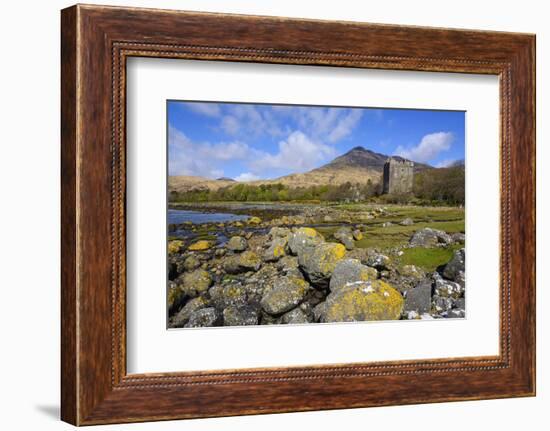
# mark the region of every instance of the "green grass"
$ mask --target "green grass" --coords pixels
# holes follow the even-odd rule
[[[409,206],[387,205],[387,214],[380,215],[373,219],[362,223],[365,227],[363,239],[355,243],[357,248],[376,248],[382,251],[408,244],[410,238],[414,232],[426,227],[442,230],[448,233],[465,232],[464,209],[452,207],[423,207]],[[327,240],[333,240],[333,234],[340,226],[321,226],[315,228],[322,233]],[[357,211],[367,211],[373,207],[365,204],[346,204],[337,206],[341,209]],[[411,218],[415,223],[410,226],[403,226],[399,224],[404,218]],[[384,227],[380,226],[386,222],[392,222],[392,226]]]
[[[438,222],[436,221],[430,223],[426,222],[416,223],[410,226],[402,226],[397,224],[387,227],[380,226],[378,219],[376,225],[368,225],[362,240],[356,242],[356,246],[360,248],[377,248],[381,250],[401,246],[407,244],[412,234],[416,231],[426,227],[442,230],[449,233],[464,232],[464,220]],[[388,220],[394,223],[398,221],[395,220]]]
[[[463,244],[456,244],[451,246],[443,248],[428,248],[418,247],[405,249],[403,250],[404,254],[400,257],[400,262],[402,266],[407,265],[414,265],[419,267],[428,272],[433,272],[440,266],[448,263],[451,259],[455,250],[462,248]]]

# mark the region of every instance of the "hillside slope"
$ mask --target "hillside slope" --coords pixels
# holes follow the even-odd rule
[[[272,184],[280,183],[292,188],[331,184],[338,185],[348,182],[360,184],[365,184],[370,180],[374,183],[381,182],[383,173],[383,166],[389,156],[371,151],[362,147],[356,147],[351,150],[320,167],[304,173],[293,174],[269,180],[259,180],[246,183],[251,185]],[[195,190],[214,190],[237,184],[234,180],[223,178],[215,180],[196,176],[170,176],[168,182],[170,191],[185,192]],[[419,163],[415,163],[415,173],[432,167]],[[393,156],[394,158],[405,160],[400,157]]]

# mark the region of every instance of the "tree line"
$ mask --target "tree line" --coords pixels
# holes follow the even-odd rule
[[[465,197],[465,176],[463,167],[451,167],[453,168],[429,169],[415,174],[413,193],[404,195],[382,195],[382,184],[370,180],[365,184],[360,184],[348,182],[338,185],[323,185],[304,187],[290,187],[281,183],[256,185],[241,183],[220,188],[216,190],[201,189],[182,192],[171,191],[169,197],[170,202],[213,202],[232,201],[243,202],[312,201],[335,202],[361,202],[382,200],[389,203],[402,203],[413,202],[419,204],[428,204],[463,205]]]
[[[441,202],[451,205],[465,205],[465,170],[464,166],[453,166],[453,167],[434,169],[427,169],[415,175],[414,182],[414,193],[416,197],[424,201]]]

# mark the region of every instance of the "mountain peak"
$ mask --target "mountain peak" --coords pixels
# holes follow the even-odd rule
[[[330,169],[343,169],[351,167],[364,168],[369,168],[381,172],[384,164],[388,156],[382,154],[376,153],[361,146],[357,146],[320,168],[318,168],[323,170]]]
[[[372,151],[367,149],[362,146],[357,146],[353,148],[346,153],[344,155],[352,153],[362,153],[360,152],[372,153]]]

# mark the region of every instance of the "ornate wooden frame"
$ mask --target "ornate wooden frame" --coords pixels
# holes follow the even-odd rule
[[[359,407],[535,395],[535,35],[261,17],[79,5],[62,10],[61,44],[62,48],[62,153],[62,376],[61,419],[76,425]],[[499,356],[282,368],[127,375],[125,361],[125,66],[127,57],[136,56],[408,70],[492,74],[500,76],[501,136],[501,332]]]

